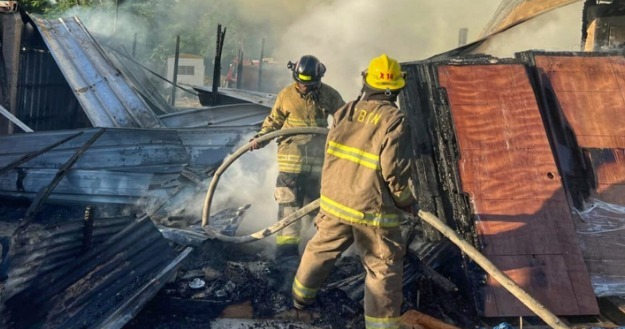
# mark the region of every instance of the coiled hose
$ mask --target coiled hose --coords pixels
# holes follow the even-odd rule
[[[202,229],[211,237],[226,242],[243,243],[260,240],[275,233],[318,208],[320,203],[319,199],[313,201],[290,215],[283,218],[275,224],[257,232],[251,234],[240,236],[230,236],[222,234],[210,226],[208,222],[210,215],[210,210],[214,193],[220,177],[226,169],[242,155],[248,151],[254,142],[249,142],[242,146],[221,164],[214,174],[206,194],[203,208],[202,221]],[[327,134],[330,129],[318,127],[304,127],[300,128],[291,128],[278,130],[256,138],[255,141],[259,143],[267,142],[277,137],[301,134]]]

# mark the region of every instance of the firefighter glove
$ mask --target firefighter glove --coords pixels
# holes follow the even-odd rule
[[[262,148],[263,147],[267,145],[268,144],[267,140],[266,142],[258,142],[256,139],[261,136],[258,134],[256,134],[248,141],[252,143],[252,144],[249,149],[251,151]]]
[[[405,206],[399,208],[413,216],[417,216],[419,209],[418,210],[418,205],[415,203],[411,203]]]

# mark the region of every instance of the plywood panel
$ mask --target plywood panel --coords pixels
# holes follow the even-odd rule
[[[488,257],[492,262],[525,290],[530,291],[532,296],[544,305],[553,304],[554,294],[558,295],[558,302],[557,311],[559,315],[571,315],[580,314],[575,291],[567,274],[567,265],[563,255],[519,255],[515,256],[494,256]],[[501,316],[515,316],[519,314],[528,314],[529,310],[497,282],[489,277],[486,284],[492,287],[494,302],[486,305],[494,309],[485,309],[485,314],[497,314]]]
[[[458,166],[463,191],[470,196],[477,219],[477,231],[484,245],[483,251],[485,255],[508,273],[513,279],[558,315],[596,314],[598,310],[575,232],[563,187],[542,121],[534,93],[523,65],[518,64],[494,65],[452,65],[439,67],[439,83],[446,91],[460,151]],[[533,314],[490,277],[484,290],[484,311],[486,316],[509,316],[529,315]]]
[[[544,208],[542,203],[535,204],[535,209],[531,209],[527,199],[521,200],[507,200],[485,200],[481,202],[478,210],[479,218],[476,224],[484,243],[483,252],[487,255],[496,255],[500,256],[509,255],[556,254],[560,254],[564,250],[559,231],[558,222],[552,218],[567,218],[565,210],[557,208]]]
[[[573,131],[577,143],[583,150],[589,164],[588,175],[594,174],[595,190],[591,192],[591,196],[600,200],[585,200],[587,209],[574,217],[574,222],[581,247],[597,295],[622,294],[625,290],[625,277],[623,273],[625,246],[621,238],[625,225],[625,208],[618,205],[625,205],[625,127],[625,57],[612,55],[598,56],[574,56],[543,54],[537,54],[535,60],[543,88],[554,95],[555,110],[559,111],[561,123]]]
[[[625,148],[625,83],[625,60],[619,56],[575,56],[535,55],[536,66],[540,74],[543,85],[553,89],[557,103],[564,119],[574,132],[580,147],[585,148]]]
[[[470,150],[462,149],[459,169],[463,182],[475,183],[473,190],[465,192],[475,193],[475,198],[489,200],[495,199],[499,200],[518,199],[544,199],[554,196],[554,191],[561,189],[561,181],[552,158],[545,157],[544,154],[551,155],[550,148],[543,148],[527,149],[533,152],[515,150],[497,149],[486,149]],[[558,198],[564,195],[557,195]]]

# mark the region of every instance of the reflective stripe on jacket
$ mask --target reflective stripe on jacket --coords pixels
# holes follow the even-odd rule
[[[415,201],[408,187],[412,168],[412,149],[409,129],[405,119],[405,114],[391,102],[371,100],[367,101],[351,102],[337,110],[334,116],[334,123],[327,137],[326,152],[322,174],[321,191],[321,209],[325,214],[344,221],[378,227],[395,227],[400,225],[399,207],[406,206]]]
[[[285,128],[310,127],[328,127],[328,116],[332,114],[345,103],[339,93],[329,85],[321,84],[316,102],[310,94],[303,96],[298,92],[295,82],[282,90],[278,95],[275,103],[269,116],[264,120],[259,135],[263,135],[273,131]],[[278,162],[280,171],[292,173],[309,172],[320,172],[324,154],[325,136],[313,135],[298,135],[278,139]]]

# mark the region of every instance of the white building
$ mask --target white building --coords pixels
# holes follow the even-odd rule
[[[196,85],[204,85],[204,75],[205,69],[203,57],[190,54],[179,54],[177,84]],[[173,82],[175,56],[170,56],[167,60],[167,79]]]

